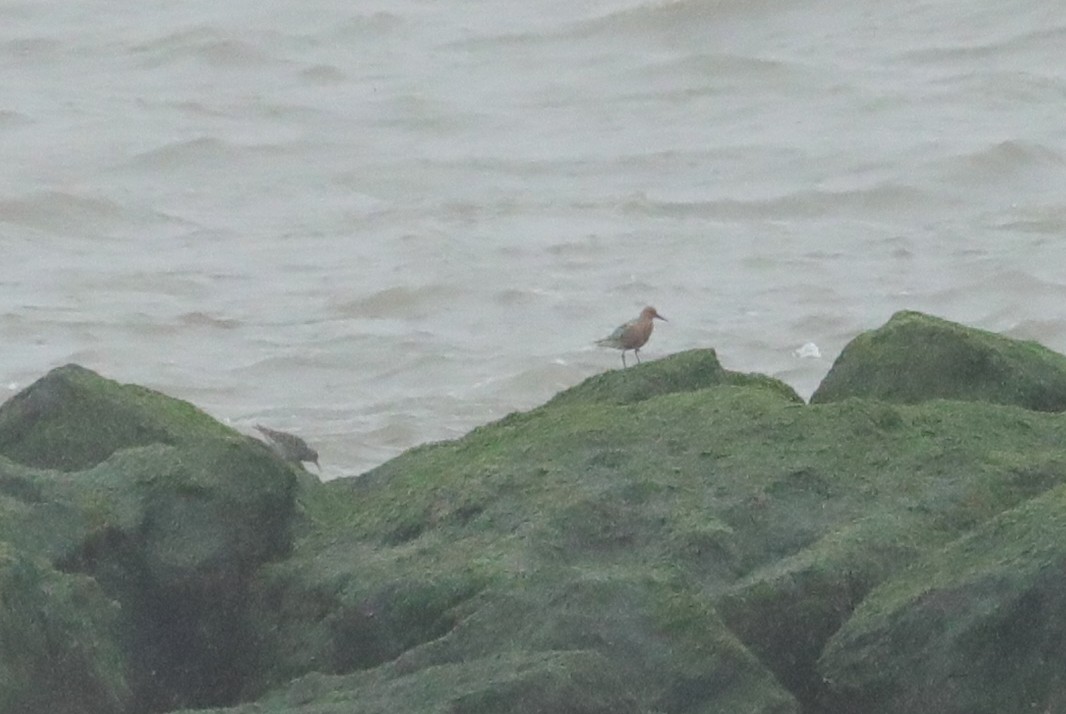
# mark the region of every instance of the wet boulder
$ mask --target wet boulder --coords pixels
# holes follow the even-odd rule
[[[178,706],[233,702],[256,658],[248,635],[247,590],[259,566],[285,555],[291,548],[295,474],[263,445],[220,424],[189,404],[140,387],[119,384],[79,367],[67,366],[51,372],[0,408],[0,510],[6,515],[0,529],[18,558],[37,559],[58,583],[90,583],[101,599],[116,604],[108,651],[115,651],[128,692],[129,708],[100,706],[82,711],[164,711]],[[68,627],[73,638],[83,630],[78,617],[95,618],[96,599],[71,597],[67,603],[74,616],[48,620],[50,637]],[[37,638],[42,630],[29,621],[16,637]],[[93,685],[105,692],[119,691],[110,683]],[[76,614],[83,603],[88,612]]]
[[[234,432],[191,404],[138,385],[119,384],[77,364],[69,364],[52,370],[0,406],[0,453],[12,460],[26,465],[68,471],[75,471],[96,465],[119,449],[155,444],[175,445],[196,443],[202,439],[235,436]]]
[[[845,347],[811,398],[811,404],[833,402],[852,397],[862,397],[909,404],[935,399],[963,400],[1015,405],[1039,411],[1066,411],[1066,358],[1034,342],[1017,340],[913,311],[897,312],[883,327],[860,334]]]
[[[0,712],[72,714],[126,712],[133,700],[128,673],[129,660],[118,644],[121,638],[119,605],[105,594],[92,578],[57,571],[44,560],[17,550],[8,543],[0,544]]]
[[[874,714],[908,714],[916,711],[943,714],[996,714],[1009,711],[1061,712],[1066,706],[1066,560],[1066,486],[1060,486],[995,517],[952,542],[929,553],[875,588],[829,641],[818,666],[833,695],[825,711],[862,711]]]
[[[716,386],[759,387],[766,389],[791,402],[802,403],[802,399],[789,385],[766,375],[733,371],[722,366],[714,349],[692,349],[647,364],[620,370],[612,370],[592,377],[554,397],[546,406],[551,407],[582,402],[590,403],[629,404],[664,395],[696,391]]]

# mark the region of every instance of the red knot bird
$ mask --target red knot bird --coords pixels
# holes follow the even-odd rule
[[[649,339],[653,330],[653,320],[658,319],[667,321],[667,319],[659,314],[654,307],[647,306],[641,312],[639,317],[625,323],[617,328],[607,337],[596,342],[598,345],[622,350],[623,367],[626,368],[625,354],[626,350],[632,350],[640,364],[639,350]]]
[[[259,431],[268,439],[270,448],[283,460],[299,465],[303,462],[311,462],[320,470],[317,451],[312,448],[301,438],[295,435],[272,429],[256,424],[255,428]]]

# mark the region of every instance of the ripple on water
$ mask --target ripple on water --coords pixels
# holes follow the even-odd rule
[[[1019,140],[1007,140],[985,146],[972,152],[943,159],[937,163],[941,180],[968,185],[984,185],[991,181],[999,182],[1005,174],[1031,171],[1041,171],[1049,169],[1059,172],[1066,163],[1063,152],[1045,144]]]
[[[18,198],[0,199],[0,222],[28,227],[55,231],[67,229],[83,229],[88,226],[98,226],[102,224],[114,224],[123,218],[123,210],[117,203],[101,196],[59,191],[37,191]]]
[[[425,318],[438,311],[441,303],[455,298],[463,293],[458,288],[441,284],[432,284],[416,287],[396,286],[377,291],[367,296],[333,304],[332,309],[336,314],[348,317],[375,318]]]
[[[348,81],[350,79],[349,75],[336,66],[328,64],[317,64],[300,70],[299,76],[310,83],[320,85],[330,85],[337,84]]]
[[[200,136],[190,139],[168,142],[150,150],[141,152],[124,162],[124,167],[155,170],[189,169],[195,167],[211,166],[231,169],[240,162],[244,162],[252,153],[280,153],[286,149],[280,145],[260,144],[243,145],[210,136]]]
[[[273,55],[261,46],[248,40],[240,39],[222,29],[202,24],[172,32],[132,46],[128,51],[141,58],[141,67],[155,68],[189,60],[197,60],[216,68],[239,67],[258,68],[276,61]]]

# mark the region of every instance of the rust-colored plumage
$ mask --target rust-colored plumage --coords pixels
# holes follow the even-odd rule
[[[305,461],[313,463],[321,470],[318,461],[319,456],[316,450],[312,448],[301,438],[292,434],[268,428],[258,424],[254,427],[266,437],[272,450],[282,459],[291,463],[300,464]]]
[[[632,350],[640,364],[639,350],[649,339],[653,330],[653,320],[658,319],[667,321],[667,319],[659,314],[654,307],[647,306],[641,312],[639,317],[625,323],[617,328],[607,337],[597,341],[598,345],[622,350],[623,367],[626,368],[625,351]]]

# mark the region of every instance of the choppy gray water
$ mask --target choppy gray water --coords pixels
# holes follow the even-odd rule
[[[618,354],[591,345],[649,302],[667,316],[644,351],[646,359],[697,346],[714,346],[727,367],[774,374],[809,395],[847,339],[903,308],[919,309],[1066,349],[1066,5],[1039,0],[911,1],[835,0],[521,1],[411,0],[135,3],[8,0],[0,5],[0,378],[9,391],[70,360],[189,399],[244,431],[257,421],[299,433],[320,448],[326,478],[358,473],[417,443],[455,436],[515,409],[530,407],[591,374],[619,366]]]

